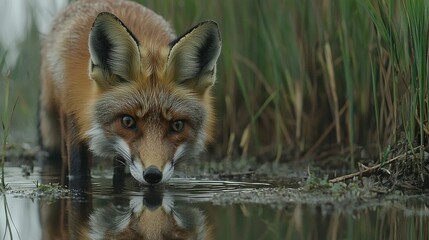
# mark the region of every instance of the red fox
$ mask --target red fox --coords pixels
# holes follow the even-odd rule
[[[129,167],[132,176],[143,184],[155,184],[164,182],[171,178],[176,164],[183,160],[197,157],[213,137],[214,113],[211,89],[215,81],[216,64],[221,48],[221,39],[218,25],[212,21],[201,22],[180,37],[176,37],[170,25],[160,16],[141,5],[130,1],[118,0],[82,0],[71,3],[55,20],[51,32],[46,36],[41,55],[41,86],[39,119],[41,146],[51,153],[61,153],[62,163],[71,179],[89,177],[92,155],[107,158],[115,158]]]

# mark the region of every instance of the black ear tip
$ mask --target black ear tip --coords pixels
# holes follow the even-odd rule
[[[215,21],[211,20],[207,20],[198,24],[196,27],[203,27],[208,30],[213,37],[211,40],[218,43],[220,46],[221,44],[221,34],[219,29],[219,25]]]
[[[109,12],[100,12],[96,17],[93,23],[91,30],[91,32],[93,31],[95,27],[102,28],[104,29],[108,23],[106,22],[111,22],[111,20],[113,20],[120,24],[128,33],[133,38],[137,45],[139,45],[139,41],[137,37],[134,35],[132,31],[128,29],[128,28],[122,21],[122,20],[115,15]]]
[[[113,14],[109,12],[101,12],[95,17],[92,27],[93,28],[95,24],[101,21],[108,19],[113,19],[121,23],[122,25],[122,23],[118,17]]]
[[[199,24],[199,26],[205,25],[203,26],[209,27],[213,29],[213,31],[216,31],[220,36],[220,32],[218,23],[212,20],[206,20],[208,21],[204,21]]]
[[[216,21],[212,20],[207,20],[200,22],[199,26],[200,25],[204,25],[207,24],[212,25],[218,27],[218,23]]]
[[[98,13],[96,18],[104,16],[110,16],[115,17],[115,15],[109,12],[102,12]]]

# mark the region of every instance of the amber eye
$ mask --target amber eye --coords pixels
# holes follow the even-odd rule
[[[178,120],[173,122],[172,123],[170,127],[171,131],[174,132],[181,132],[184,128],[184,122],[182,120]]]
[[[136,122],[133,117],[132,117],[128,115],[124,115],[121,120],[122,126],[123,127],[127,129],[134,129],[136,126]]]

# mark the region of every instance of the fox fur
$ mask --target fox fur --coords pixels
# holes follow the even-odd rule
[[[142,183],[153,184],[166,181],[170,178],[177,163],[185,159],[197,157],[204,149],[206,144],[213,139],[214,121],[213,101],[211,93],[216,74],[216,64],[221,48],[221,39],[218,25],[212,21],[201,22],[178,38],[166,20],[149,9],[134,2],[122,0],[81,0],[73,3],[55,18],[51,32],[46,36],[41,55],[41,85],[39,123],[41,146],[52,154],[60,153],[63,165],[70,178],[84,178],[90,176],[90,166],[93,155],[110,159],[114,158],[128,166],[133,177]]]

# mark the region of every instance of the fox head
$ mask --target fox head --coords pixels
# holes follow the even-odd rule
[[[205,144],[212,136],[213,113],[210,90],[215,81],[216,64],[221,48],[221,39],[217,24],[212,21],[206,21],[197,25],[180,37],[165,45],[159,45],[153,40],[138,39],[114,14],[104,12],[97,15],[89,35],[89,50],[90,54],[89,75],[96,86],[98,96],[92,104],[93,110],[91,128],[87,133],[90,149],[97,155],[104,157],[118,157],[128,165],[132,176],[141,183],[154,184],[167,181],[172,176],[175,165],[182,160],[195,157],[204,149]]]

